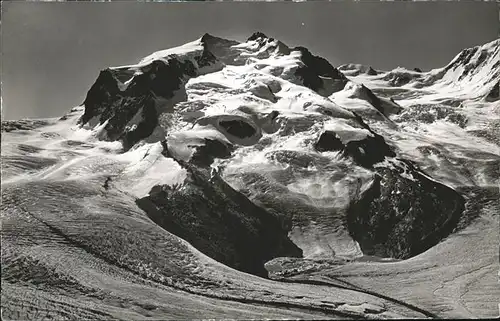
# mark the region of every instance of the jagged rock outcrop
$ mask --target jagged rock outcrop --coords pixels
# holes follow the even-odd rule
[[[489,92],[485,98],[488,102],[496,101],[500,99],[500,80],[495,84],[494,84]]]
[[[264,33],[260,32],[255,32],[246,40],[251,41],[252,41],[256,40],[261,39],[261,41],[267,39],[271,40],[271,41],[275,39],[267,37]]]
[[[251,119],[246,115],[230,114],[232,115],[218,115],[203,117],[199,118],[196,123],[202,126],[213,126],[232,143],[247,146],[255,144],[262,136],[262,129]]]
[[[422,173],[409,161],[401,160],[389,166],[377,167],[373,182],[370,188],[365,191],[358,200],[354,201],[348,209],[347,226],[353,238],[359,243],[364,254],[404,259],[414,256],[428,249],[436,244],[451,233],[457,225],[464,209],[464,198],[454,190],[431,179]]]
[[[118,86],[118,82],[115,78],[111,69],[108,68],[101,71],[100,72],[98,77],[87,93],[87,95],[83,103],[86,107],[85,112],[80,121],[83,124],[87,123],[91,118],[106,110],[118,94],[120,90]]]
[[[377,71],[370,66],[367,70],[366,73],[368,75],[377,75],[378,73]]]
[[[255,133],[255,129],[246,122],[238,120],[221,120],[219,123],[221,127],[223,127],[226,131],[234,136],[241,138],[246,138],[251,137],[256,134]]]
[[[459,66],[468,64],[478,48],[479,47],[476,47],[472,48],[467,48],[461,51],[459,55],[451,62],[447,65],[444,69],[445,72],[449,70],[458,68]]]
[[[137,200],[137,204],[145,211],[152,220],[168,231],[186,240],[205,254],[227,265],[242,271],[262,276],[267,276],[267,272],[264,267],[265,262],[275,257],[284,256],[300,257],[302,253],[300,249],[289,240],[287,236],[288,231],[285,227],[289,224],[256,205],[241,193],[235,190],[222,180],[217,173],[210,175],[209,169],[204,169],[182,161],[178,163],[187,170],[188,176],[182,186],[173,187],[157,185],[152,189],[149,196]],[[170,156],[167,150],[164,155]]]
[[[216,37],[207,33],[205,33],[201,38],[201,42],[206,50],[214,55],[219,60],[226,64],[234,64],[236,65],[244,63],[238,60],[239,52],[231,48],[233,46],[239,44],[239,42]]]
[[[228,144],[215,139],[211,139],[205,138],[203,145],[192,146],[188,145],[188,147],[192,147],[196,149],[191,157],[190,162],[198,166],[207,166],[211,165],[216,158],[224,159],[230,157],[234,147],[232,144]]]
[[[348,82],[347,78],[337,69],[330,64],[327,60],[321,57],[313,55],[306,47],[296,47],[291,50],[294,51],[300,51],[301,55],[301,60],[304,64],[304,66],[300,67],[296,70],[296,75],[302,78],[305,86],[317,92],[326,87],[323,78],[327,78],[331,79],[332,83],[328,89],[328,94],[342,90]]]
[[[346,157],[352,158],[355,163],[366,168],[372,168],[374,164],[381,162],[387,157],[395,157],[396,155],[390,146],[387,145],[383,137],[372,132],[372,136],[368,136],[361,140],[353,140],[344,144],[335,132],[329,131],[325,131],[320,136],[314,146],[316,150],[321,152],[326,151],[340,151]]]
[[[265,50],[259,54],[265,53],[269,54],[273,53],[281,55],[289,55],[292,50],[286,45],[282,42],[276,39],[269,37],[261,32],[254,32],[246,41],[256,41],[259,45],[260,49],[265,47]]]
[[[109,140],[121,140],[126,151],[140,140],[149,137],[156,129],[163,133],[163,129],[159,125],[159,115],[164,112],[172,112],[173,105],[187,98],[184,87],[185,82],[190,78],[200,74],[200,70],[219,63],[216,57],[210,52],[204,48],[197,51],[192,59],[172,55],[161,59],[155,59],[150,63],[137,67],[110,69],[103,70],[89,91],[84,102],[85,112],[79,122],[83,125],[90,122],[92,127],[98,124],[105,124],[103,134],[101,138]],[[124,84],[117,78],[127,72],[124,70],[135,70],[133,76]],[[159,140],[164,135],[159,134]]]
[[[397,87],[405,85],[413,81],[419,80],[421,76],[418,73],[404,69],[398,68],[386,74],[383,78],[383,80],[387,80],[392,86]]]

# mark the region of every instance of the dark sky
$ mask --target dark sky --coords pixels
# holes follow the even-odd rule
[[[399,66],[429,69],[443,66],[463,48],[485,43],[498,37],[499,27],[498,3],[490,2],[314,2],[301,3],[281,2],[235,2],[142,3],[132,2],[94,3],[75,2],[59,3],[13,2],[2,3],[2,119],[14,119],[28,117],[55,117],[63,114],[72,107],[81,103],[100,70],[106,67],[132,63],[154,51],[171,47],[196,39],[206,32],[222,37],[243,40],[259,30],[292,46],[301,45],[326,58],[334,65],[351,62],[368,64],[380,69],[391,69]]]

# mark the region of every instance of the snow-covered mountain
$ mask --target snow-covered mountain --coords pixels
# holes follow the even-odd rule
[[[56,317],[119,318],[193,318],[201,315],[218,318],[453,317],[498,317],[498,232],[500,157],[500,99],[500,40],[462,51],[447,66],[427,72],[397,68],[387,72],[354,63],[336,67],[302,47],[294,48],[258,32],[242,43],[207,35],[182,46],[156,52],[131,65],[110,68],[101,71],[83,103],[59,119],[2,122],[2,308],[8,318],[28,318],[31,312]]]

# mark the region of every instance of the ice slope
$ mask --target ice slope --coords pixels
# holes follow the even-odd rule
[[[458,54],[444,67],[431,70],[427,72],[417,71],[399,67],[390,71],[379,71],[378,75],[369,75],[361,73],[353,77],[371,88],[385,87],[386,91],[394,94],[396,100],[412,98],[414,102],[440,101],[454,104],[458,104],[463,100],[469,101],[484,100],[493,101],[498,99],[498,89],[500,77],[499,67],[500,55],[500,38],[483,45],[465,49]]]
[[[484,45],[464,50],[453,59],[448,65],[443,68],[432,70],[423,78],[423,84],[432,83],[431,88],[433,90],[451,93],[457,93],[459,97],[464,96],[470,99],[479,97],[483,97],[489,93],[494,87],[499,85],[500,75],[498,68],[500,64],[500,40],[498,39]]]
[[[482,46],[466,49],[457,55],[447,66],[426,72],[416,72],[399,68],[373,76],[361,75],[350,77],[353,81],[363,83],[376,94],[383,97],[392,97],[395,102],[403,107],[401,112],[390,119],[399,126],[390,129],[386,125],[379,128],[385,132],[386,137],[392,137],[403,154],[416,161],[437,178],[452,186],[467,185],[498,185],[498,156],[500,152],[499,146],[500,102],[490,93],[498,88],[500,79],[499,62],[500,43],[498,39]],[[394,86],[395,75],[409,75],[407,84]]]
[[[211,317],[261,318],[266,317],[332,318],[337,317],[496,317],[498,289],[473,283],[487,284],[493,277],[495,252],[474,250],[495,245],[498,240],[498,217],[495,213],[500,162],[498,135],[498,102],[490,89],[498,79],[498,41],[463,51],[448,66],[425,73],[398,68],[388,73],[353,64],[335,68],[303,47],[293,48],[257,32],[242,43],[207,35],[183,46],[153,53],[134,65],[109,68],[101,72],[83,104],[59,119],[2,123],[2,211],[3,241],[7,250],[2,250],[2,306],[10,318],[30,318],[30,313],[91,318],[198,317],[200,311]],[[479,242],[475,233],[479,227],[486,232]],[[267,271],[281,282],[263,279]],[[83,274],[75,273],[75,267],[86,267]],[[32,233],[15,238],[23,229]],[[340,271],[332,281],[331,270]],[[349,269],[362,271],[354,277]],[[93,304],[92,310],[80,303]],[[73,262],[65,267],[58,262]]]
[[[44,121],[45,127],[16,130],[2,133],[2,174],[12,179],[2,179],[2,314],[5,319],[70,318],[85,318],[100,319],[121,318],[141,320],[145,318],[193,318],[200,316],[218,318],[291,318],[324,319],[371,317],[423,316],[419,312],[352,290],[341,290],[334,293],[327,287],[282,284],[231,269],[204,255],[185,241],[158,226],[136,205],[136,199],[142,194],[133,195],[146,182],[171,173],[175,166],[156,167],[159,149],[153,143],[122,154],[120,144],[96,139],[103,126],[90,130],[78,127],[78,120],[83,114],[82,108],[76,108],[62,119],[49,119]],[[14,155],[30,156],[36,166],[20,164],[10,158]],[[137,177],[147,169],[154,169],[154,176],[143,175],[138,182]],[[161,183],[175,185],[176,181],[165,181]],[[52,159],[53,163],[45,164],[45,158]],[[107,188],[105,182],[112,177]],[[164,165],[168,158],[159,163]]]

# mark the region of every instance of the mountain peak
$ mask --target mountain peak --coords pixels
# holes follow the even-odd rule
[[[324,96],[328,95],[343,88],[347,79],[325,59],[314,55],[305,47],[296,47],[300,54],[291,55],[292,50],[280,41],[268,37],[261,32],[256,32],[249,38],[249,42],[241,44],[236,41],[220,38],[205,32],[201,38],[178,47],[157,51],[147,56],[136,65],[125,66],[103,70],[90,90],[84,103],[86,112],[79,122],[83,125],[89,123],[90,127],[105,123],[103,137],[110,140],[121,139],[126,149],[152,133],[159,122],[155,120],[160,114],[169,110],[177,103],[187,99],[185,85],[189,79],[221,70],[226,65],[242,66],[257,59],[273,58],[274,62],[269,65],[276,71],[273,75],[296,84],[305,86]],[[249,89],[273,100],[277,99],[267,86],[260,85]],[[258,40],[258,47],[251,44],[252,39]],[[284,67],[275,68],[279,65]]]
[[[267,39],[272,40],[274,39],[270,38],[263,33],[261,32],[254,32],[247,40],[247,41],[251,41],[256,40],[260,38],[263,39]]]
[[[216,37],[208,33],[204,33],[202,37],[201,36],[202,41],[204,39],[209,39],[214,38]]]
[[[230,40],[215,36],[211,34],[207,33],[205,33],[200,39],[200,40],[202,43],[218,41],[227,42],[235,42],[237,41]]]

